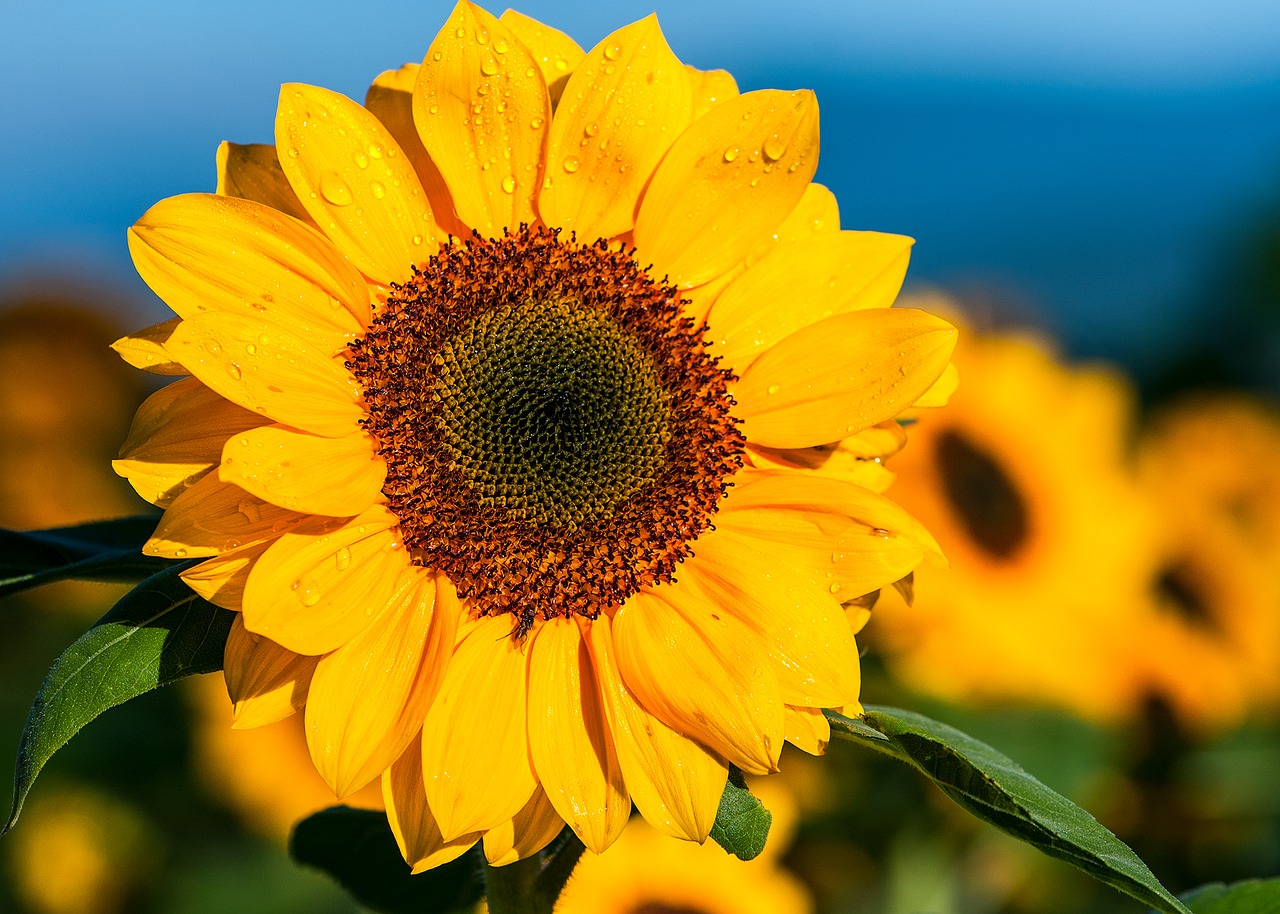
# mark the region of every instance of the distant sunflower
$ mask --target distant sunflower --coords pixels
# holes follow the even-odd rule
[[[226,678],[239,712],[265,722],[304,706],[312,760],[338,796],[382,775],[389,820],[416,870],[444,863],[482,838],[490,861],[507,862],[540,850],[566,822],[598,853],[620,834],[633,804],[663,833],[705,841],[730,764],[757,774],[774,770],[785,738],[818,750],[827,736],[820,709],[857,702],[858,653],[840,602],[903,577],[937,546],[904,511],[874,492],[803,466],[813,446],[874,450],[893,417],[929,392],[948,364],[955,330],[931,314],[892,308],[912,242],[899,236],[840,231],[832,195],[811,181],[818,158],[818,112],[811,91],[739,93],[727,73],[695,71],[675,59],[652,17],[618,30],[586,55],[563,34],[510,11],[500,19],[462,1],[418,65],[382,74],[362,106],[322,88],[285,85],[276,117],[276,147],[222,147],[218,195],[186,195],[159,202],[129,232],[137,270],[179,316],[117,344],[136,366],[185,375],[142,406],[117,468],[166,512],[147,550],[160,556],[208,558],[184,576],[201,595],[241,613],[226,650]]]
[[[1066,367],[1044,342],[1026,336],[966,334],[954,359],[964,381],[945,411],[927,413],[909,429],[912,444],[888,463],[897,474],[896,497],[936,535],[950,562],[948,570],[923,568],[914,578],[914,606],[885,601],[873,617],[872,632],[889,652],[889,664],[903,682],[953,700],[1018,700],[1053,704],[1099,720],[1128,712],[1139,673],[1127,645],[1151,548],[1140,500],[1125,466],[1132,395],[1120,377],[1100,367]]]
[[[1139,476],[1160,523],[1160,551],[1149,591],[1153,612],[1145,633],[1151,690],[1167,699],[1183,720],[1196,726],[1217,727],[1238,723],[1248,713],[1276,707],[1280,696],[1280,498],[1280,415],[1259,401],[1240,394],[1196,397],[1168,407],[1144,431],[1139,448]]]

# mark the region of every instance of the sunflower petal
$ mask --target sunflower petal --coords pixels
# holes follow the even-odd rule
[[[526,731],[527,681],[527,640],[518,643],[510,637],[511,621],[505,616],[490,616],[478,620],[451,660],[441,689],[428,712],[423,730],[423,770],[431,773],[426,782],[427,799],[444,835],[448,838],[495,827],[514,817],[529,800],[537,785],[529,755]]]
[[[565,827],[564,820],[552,805],[543,789],[538,787],[531,798],[514,818],[486,831],[483,838],[483,848],[489,864],[493,866],[501,866],[533,856],[553,841]]]
[[[667,835],[703,843],[711,832],[727,777],[727,766],[711,752],[646,711],[623,680],[616,661],[611,620],[603,614],[591,623],[588,644],[624,781],[638,809],[653,826]]]
[[[166,348],[199,380],[223,397],[253,411],[305,431],[337,438],[355,433],[364,412],[360,404],[361,389],[350,373],[324,348],[268,322],[229,313],[202,313],[184,321],[172,334]]]
[[[406,751],[382,775],[382,789],[388,821],[404,859],[411,865],[413,874],[421,873],[455,859],[467,851],[481,836],[477,833],[463,835],[451,841],[445,841],[426,801],[421,760],[420,739],[415,735]]]
[[[279,425],[269,425],[229,438],[223,451],[219,471],[221,480],[235,485],[269,503],[304,513],[343,517],[358,515],[379,500],[386,473],[385,461],[376,452],[376,445],[364,431],[338,438],[320,437]]]
[[[280,161],[285,174],[306,209],[332,241],[362,272],[379,283],[402,282],[412,277],[411,265],[429,258],[438,244],[436,224],[432,217],[429,201],[413,167],[385,126],[370,111],[336,92],[301,84],[282,85],[275,127],[277,148],[287,153]]]
[[[653,171],[675,139],[692,122],[693,102],[689,79],[682,64],[671,51],[654,15],[609,34],[574,70],[554,118],[549,137],[547,181],[538,198],[538,209],[545,223],[575,232],[584,239],[609,238],[631,231],[639,198]]]
[[[233,729],[246,729],[269,725],[290,716],[305,706],[317,658],[295,654],[264,637],[251,633],[244,628],[242,616],[237,614],[228,637],[224,653],[224,675],[228,693],[233,704]]]
[[[444,176],[460,219],[486,238],[500,237],[503,229],[537,221],[533,203],[541,183],[551,105],[541,70],[533,55],[508,27],[468,0],[460,0],[428,51],[414,90],[414,119],[424,145]]]
[[[208,474],[179,495],[161,518],[155,531],[142,549],[145,554],[177,559],[216,555],[277,536],[303,519],[303,515],[262,501],[235,485],[224,482],[213,474]]]
[[[685,70],[692,94],[694,106],[693,118],[699,118],[721,102],[738,97],[740,93],[736,81],[726,70],[716,70],[704,71],[687,64]]]
[[[557,104],[561,97],[569,77],[585,56],[585,52],[572,38],[558,30],[509,8],[499,17],[499,21],[509,29],[529,49],[541,70],[553,105]]]
[[[951,397],[958,388],[960,380],[958,368],[955,364],[950,363],[935,383],[912,405],[916,408],[940,408],[946,406]]]
[[[410,564],[404,548],[391,528],[398,522],[386,509],[375,508],[347,521],[324,518],[310,519],[279,538],[255,564],[244,587],[243,606],[246,627],[300,654],[317,655],[331,652],[354,638],[384,612],[394,597],[398,575]]]
[[[212,311],[266,319],[285,328],[307,333],[314,345],[332,355],[363,330],[370,317],[368,293],[361,277],[326,239],[313,228],[264,204],[242,199],[205,194],[186,194],[164,199],[150,208],[128,232],[129,249],[140,276],[176,313],[185,318]]]
[[[634,235],[641,257],[653,260],[655,277],[665,275],[682,287],[698,286],[725,272],[765,241],[800,200],[816,169],[818,154],[818,107],[812,91],[760,90],[725,101],[696,121],[678,138],[656,170],[639,208]]]
[[[699,740],[748,773],[764,774],[776,770],[783,739],[782,699],[763,647],[732,616],[706,604],[704,598],[685,587],[669,587],[653,592],[641,592],[630,599],[614,616],[614,646],[623,680],[647,710],[673,728]]]
[[[111,344],[111,348],[129,365],[154,374],[165,376],[182,376],[187,374],[186,369],[172,359],[163,346],[172,332],[181,322],[181,317],[176,317],[122,337]]]
[[[839,314],[798,330],[756,358],[741,376],[733,391],[739,405],[735,413],[743,420],[743,432],[752,444],[778,448],[795,448],[831,443],[899,414],[927,391],[944,371],[955,345],[956,331],[950,324],[925,312],[906,309],[875,309]]]
[[[304,222],[315,224],[290,185],[279,162],[274,145],[266,144],[241,145],[224,141],[219,145],[216,156],[217,176],[216,193],[221,196],[237,197],[266,205]]]
[[[631,806],[596,685],[589,654],[576,621],[557,617],[542,625],[533,644],[529,664],[529,705],[528,726],[529,748],[535,771],[553,807],[592,852],[601,853],[620,835],[629,815]]]
[[[805,707],[795,707],[788,705],[784,710],[786,740],[810,755],[819,756],[823,755],[830,740],[830,725],[822,711],[818,709]]]
[[[275,540],[266,540],[220,554],[181,572],[180,576],[191,589],[204,599],[217,606],[239,613],[242,608],[244,585],[253,566]]]

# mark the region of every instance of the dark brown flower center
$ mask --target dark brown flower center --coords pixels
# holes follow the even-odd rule
[[[966,532],[977,546],[997,560],[1010,560],[1030,538],[1030,518],[1026,501],[1016,485],[995,457],[958,431],[949,428],[938,436],[935,445],[935,456],[945,494]]]
[[[600,241],[589,246],[563,240],[555,230],[523,228],[500,239],[450,244],[415,271],[412,280],[395,288],[363,338],[351,344],[349,366],[365,388],[367,422],[389,467],[384,493],[416,562],[448,573],[462,596],[486,614],[510,612],[520,634],[537,618],[575,613],[592,617],[644,587],[669,582],[697,536],[704,531],[741,460],[743,440],[730,413],[729,375],[707,354],[700,334],[681,313],[677,290],[653,281],[628,252]]]

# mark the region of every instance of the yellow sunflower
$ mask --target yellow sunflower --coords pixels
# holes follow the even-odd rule
[[[1150,581],[1151,617],[1145,625],[1150,689],[1167,699],[1182,719],[1195,726],[1212,728],[1236,724],[1250,712],[1275,707],[1280,695],[1280,488],[1280,415],[1262,402],[1241,394],[1194,397],[1166,408],[1143,433],[1138,452],[1139,479],[1160,521],[1160,554]]]
[[[204,561],[183,575],[196,592],[238,613],[224,663],[238,722],[267,722],[303,708],[310,753],[323,779],[342,797],[381,775],[388,816],[407,860],[420,870],[448,861],[482,838],[489,861],[502,864],[538,851],[567,823],[597,853],[617,839],[634,804],[664,834],[706,840],[730,763],[755,774],[774,770],[785,738],[817,751],[828,735],[819,709],[857,702],[858,653],[840,602],[901,578],[937,547],[908,514],[873,491],[804,467],[815,445],[872,456],[901,410],[934,400],[955,339],[952,326],[921,311],[890,309],[906,268],[909,238],[841,230],[831,193],[811,182],[818,159],[818,107],[811,91],[739,93],[727,73],[695,71],[676,60],[652,17],[617,30],[586,55],[563,34],[511,11],[499,18],[462,1],[418,64],[378,76],[363,106],[322,88],[286,84],[276,113],[276,145],[220,148],[218,194],[172,197],[149,210],[128,235],[137,270],[179,316],[117,344],[132,364],[183,377],[143,405],[116,468],[166,512],[146,551]]]
[[[964,381],[945,411],[925,413],[910,430],[912,445],[888,461],[898,478],[895,491],[902,503],[936,535],[950,562],[948,569],[923,568],[915,577],[913,606],[888,598],[876,610],[871,631],[886,650],[888,663],[901,681],[954,701],[1016,700],[1052,704],[1101,721],[1130,712],[1139,675],[1131,637],[1152,548],[1148,524],[1125,460],[1133,395],[1123,380],[1106,368],[1065,366],[1044,341],[1025,335],[965,334],[954,359]]]

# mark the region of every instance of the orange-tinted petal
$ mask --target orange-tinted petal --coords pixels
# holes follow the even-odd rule
[[[483,846],[486,857],[490,865],[501,866],[532,856],[550,844],[565,827],[565,822],[553,806],[542,788],[538,786],[528,802],[513,819],[488,830],[484,833]]]
[[[743,419],[742,430],[752,444],[778,448],[795,448],[831,443],[892,417],[906,409],[936,381],[948,363],[957,338],[953,326],[926,312],[904,309],[873,309],[836,315],[792,333],[760,356],[743,372],[733,391],[738,403],[736,414]]]
[[[665,834],[701,843],[707,838],[714,822],[727,777],[727,766],[703,746],[674,729],[644,709],[623,680],[617,666],[610,618],[603,614],[591,623],[588,644],[608,719],[611,734],[628,791],[644,818]]]
[[[509,8],[499,17],[499,21],[503,24],[529,49],[542,72],[553,106],[561,97],[570,75],[586,56],[581,47],[569,35]]]
[[[230,436],[264,423],[261,417],[226,400],[194,378],[174,382],[151,395],[139,408],[113,467],[118,474],[127,478],[136,491],[149,502],[165,508],[186,488],[216,465],[225,441]]]
[[[241,610],[245,583],[253,566],[275,540],[265,540],[260,542],[238,548],[208,559],[179,573],[184,582],[202,598],[220,607],[237,612]]]
[[[186,369],[172,359],[164,346],[173,330],[182,321],[179,316],[122,337],[111,344],[111,348],[119,354],[123,360],[132,366],[158,375],[169,376],[180,376],[188,374]]]
[[[414,90],[414,119],[424,145],[444,176],[460,219],[486,238],[500,237],[503,229],[536,221],[534,202],[541,180],[551,106],[541,69],[530,51],[508,27],[474,4],[460,0],[428,51]]]
[[[385,611],[395,596],[399,573],[410,565],[404,547],[391,528],[398,522],[386,509],[375,508],[347,521],[324,518],[310,519],[279,538],[255,564],[244,589],[243,606],[246,627],[298,653],[316,655],[331,652],[354,638]]]
[[[769,252],[726,287],[717,298],[708,319],[709,338],[725,366],[740,374],[756,357],[793,332],[835,314],[864,309],[889,307],[897,296],[907,268],[912,239],[900,235],[847,231],[814,234],[796,241],[776,243]]]
[[[316,665],[316,658],[292,653],[267,638],[249,632],[244,628],[242,615],[236,615],[224,651],[224,676],[234,712],[233,728],[244,729],[264,726],[283,719],[302,709],[307,700],[308,691]]]
[[[264,502],[236,486],[222,481],[214,474],[208,474],[181,493],[163,515],[155,531],[142,550],[146,554],[177,559],[216,555],[276,536],[303,519],[301,514]]]
[[[718,104],[736,97],[740,94],[737,84],[731,74],[723,70],[702,71],[692,66],[686,65],[685,70],[690,86],[694,105],[693,114],[695,119],[705,114]]]
[[[672,586],[634,595],[615,615],[613,630],[617,661],[623,680],[647,710],[677,730],[709,746],[732,763],[752,774],[775,771],[783,740],[782,700],[764,648],[725,612],[717,619],[703,598],[684,587]]]
[[[216,194],[240,198],[264,204],[302,221],[313,221],[294,192],[280,165],[274,145],[266,144],[241,145],[224,141],[219,145],[216,156],[217,174]]]
[[[170,337],[166,348],[198,379],[220,395],[248,409],[297,428],[317,434],[338,437],[354,434],[363,415],[360,387],[351,374],[325,348],[266,321],[228,313],[206,312],[185,320]]]
[[[427,803],[424,789],[419,738],[414,738],[407,749],[393,765],[384,772],[382,779],[382,789],[388,821],[404,859],[411,865],[413,875],[441,865],[459,857],[479,839],[480,835],[476,833],[461,836],[451,841],[445,841]]]
[[[814,708],[788,706],[784,710],[786,740],[807,753],[817,756],[823,755],[830,740],[830,725],[822,711]]]
[[[671,51],[653,15],[611,33],[590,52],[571,75],[551,126],[547,159],[547,180],[537,200],[544,223],[576,232],[581,239],[610,238],[631,231],[640,194],[673,141],[692,122],[693,104],[690,84],[683,65]]]
[[[725,101],[696,121],[677,139],[657,169],[641,203],[633,236],[642,261],[653,260],[655,277],[667,276],[682,287],[697,286],[723,273],[763,243],[799,202],[816,169],[818,154],[818,109],[812,91],[760,90]]]
[[[362,332],[370,314],[367,290],[359,274],[321,234],[311,227],[262,203],[208,194],[186,194],[159,201],[129,231],[127,241],[136,268],[148,285],[180,316],[188,317],[211,311],[266,319],[287,329],[306,333],[312,344],[331,355],[341,350],[351,338]]]
[[[437,249],[437,231],[428,200],[411,162],[401,150],[389,131],[373,114],[350,99],[325,89],[299,84],[287,84],[282,87],[275,125],[277,149],[282,150],[281,166],[305,208],[336,246],[365,274],[379,283],[403,282],[412,276],[411,264],[424,261]]]
[[[527,642],[510,638],[511,620],[501,615],[479,619],[450,661],[443,685],[427,714],[423,732],[423,770],[427,772],[426,797],[446,838],[493,828],[514,817],[529,800],[537,784],[530,759],[526,731],[527,682]]]
[[[578,624],[573,619],[555,618],[542,625],[532,646],[529,667],[529,704],[528,727],[529,749],[536,773],[553,807],[590,850],[600,854],[620,835],[632,808],[608,728],[589,655]]]
[[[234,484],[270,503],[304,513],[343,517],[358,515],[379,500],[386,473],[385,461],[376,452],[376,445],[366,432],[361,431],[338,438],[320,437],[277,424],[248,431],[230,438],[223,450],[219,472],[221,479]]]
[[[943,373],[933,385],[912,405],[916,408],[940,408],[946,406],[954,392],[958,389],[960,381],[959,371],[955,363],[950,363],[946,368]]]

